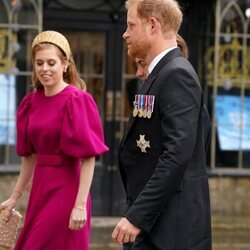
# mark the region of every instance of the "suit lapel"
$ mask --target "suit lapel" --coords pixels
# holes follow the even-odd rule
[[[180,48],[179,47],[172,50],[163,57],[154,68],[150,75],[154,75],[153,76],[160,74],[159,73],[166,64],[173,59],[178,57],[182,57],[182,54]]]
[[[147,79],[142,86],[139,92],[139,94],[144,95],[146,95],[150,89],[150,88],[154,82],[154,81],[157,77],[159,73],[166,64],[174,58],[181,56],[182,56],[181,52],[182,51],[178,48],[172,50],[163,57],[155,67]],[[132,116],[134,115],[130,114],[129,122],[128,126],[127,131],[125,134],[121,143],[122,144],[124,143],[129,133],[135,122],[138,117],[134,117]]]
[[[173,59],[177,57],[178,57],[182,56],[181,52],[182,51],[178,48],[172,50],[168,53],[160,60],[151,73],[143,85],[139,92],[139,93],[143,95],[147,94],[149,90],[155,79],[166,64]]]
[[[147,79],[143,84],[139,91],[139,94],[143,95],[147,94],[156,77],[158,76],[156,75],[150,75]]]

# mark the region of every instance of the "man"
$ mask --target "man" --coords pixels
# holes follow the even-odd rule
[[[179,48],[177,48],[176,37],[182,21],[182,14],[176,0],[127,0],[126,5],[128,10],[127,19],[127,29],[123,36],[127,43],[128,54],[133,57],[143,59],[148,66],[149,75],[139,92],[135,97],[133,115],[130,120],[128,129],[120,145],[119,154],[119,165],[123,183],[127,194],[128,208],[123,218],[119,221],[112,234],[113,240],[124,245],[124,249],[141,250],[211,250],[211,232],[209,190],[206,170],[202,113],[204,105],[202,92],[197,75],[189,62],[183,57]]]

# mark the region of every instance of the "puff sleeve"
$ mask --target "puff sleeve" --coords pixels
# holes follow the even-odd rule
[[[34,93],[30,93],[24,97],[19,106],[17,112],[17,117],[16,121],[17,129],[17,138],[16,151],[17,155],[22,156],[28,156],[35,152],[34,148],[29,138],[28,133],[29,118],[31,106],[31,102],[33,94]]]
[[[91,95],[84,91],[79,91],[72,93],[72,94],[67,101],[65,114],[62,127],[62,132],[61,137],[60,148],[63,153],[70,156],[82,158],[87,158],[97,156],[104,153],[104,152],[108,151],[108,147],[104,143],[104,137],[103,130],[100,118],[96,104],[93,99]]]

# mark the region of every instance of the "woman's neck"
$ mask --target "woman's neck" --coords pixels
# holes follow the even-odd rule
[[[55,95],[62,91],[64,88],[68,86],[68,84],[64,82],[63,83],[55,85],[56,86],[44,86],[44,92],[45,96],[49,96],[47,97]]]

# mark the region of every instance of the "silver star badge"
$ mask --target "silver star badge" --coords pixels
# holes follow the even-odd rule
[[[150,141],[146,141],[145,139],[145,135],[140,135],[140,139],[138,140],[136,140],[137,144],[137,148],[138,147],[140,148],[142,153],[147,153],[146,150],[148,148],[150,148]]]

